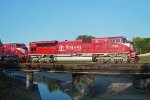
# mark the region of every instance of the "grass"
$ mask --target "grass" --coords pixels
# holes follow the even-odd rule
[[[150,63],[150,56],[141,56],[139,60],[139,63]]]

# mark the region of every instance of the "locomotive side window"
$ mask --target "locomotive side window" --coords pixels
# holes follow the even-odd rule
[[[121,42],[120,39],[116,39],[116,43],[120,43]]]
[[[111,39],[110,42],[111,43],[115,43],[115,39]]]
[[[15,48],[16,46],[16,44],[11,44],[11,46],[10,44],[11,48]]]
[[[122,39],[124,44],[125,42],[126,44],[126,39],[125,38]]]
[[[17,44],[17,47],[21,47],[26,45],[25,44]]]
[[[56,44],[54,43],[39,43],[35,45],[38,47],[47,47],[52,46],[56,46]]]
[[[110,42],[111,43],[120,43],[121,41],[121,39],[119,38],[115,39],[111,39]]]

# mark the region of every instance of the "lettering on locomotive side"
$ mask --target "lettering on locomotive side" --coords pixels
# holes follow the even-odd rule
[[[80,46],[76,46],[68,45],[62,46],[63,45],[59,46],[59,50],[57,51],[64,51],[68,50],[81,51],[82,49],[82,47]]]
[[[59,50],[57,51],[65,51],[64,48],[65,47],[61,45],[60,47],[59,45]]]

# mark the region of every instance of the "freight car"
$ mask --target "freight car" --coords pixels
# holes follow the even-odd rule
[[[122,36],[117,36],[115,37],[96,38],[91,39],[91,41],[87,41],[89,42],[80,39],[72,41],[54,41],[56,40],[50,41],[44,41],[30,42],[29,45],[29,53],[28,55],[31,62],[47,62],[66,61],[89,61],[107,63],[123,63],[134,62],[136,59],[136,52],[134,52],[133,47],[133,43],[126,40],[126,38]]]

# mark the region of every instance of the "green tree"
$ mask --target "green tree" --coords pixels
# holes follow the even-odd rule
[[[140,53],[141,54],[150,52],[150,38],[147,38],[143,39],[145,38],[135,37],[137,38],[133,38],[134,46],[134,48],[138,49],[138,53]]]
[[[80,35],[75,39],[82,39],[82,41],[86,43],[91,42],[91,39],[96,37],[92,36],[93,35]]]

